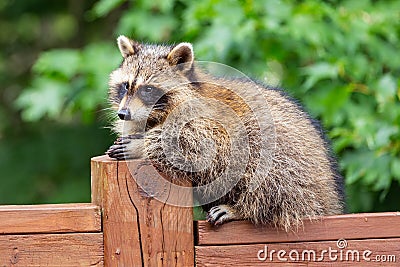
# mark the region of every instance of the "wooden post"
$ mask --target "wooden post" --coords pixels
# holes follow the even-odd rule
[[[92,203],[99,205],[102,209],[104,240],[104,266],[194,266],[194,245],[193,222],[193,212],[191,207],[181,207],[168,204],[170,197],[186,199],[191,203],[193,195],[189,194],[183,195],[167,182],[161,187],[155,184],[157,196],[147,194],[137,181],[145,182],[151,185],[158,173],[148,161],[116,161],[104,156],[93,158],[91,162],[92,174]],[[162,198],[164,201],[157,200]]]

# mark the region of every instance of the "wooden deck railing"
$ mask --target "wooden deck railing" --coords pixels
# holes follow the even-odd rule
[[[304,221],[304,227],[295,232],[288,233],[268,227],[256,227],[250,223],[242,221],[231,222],[219,227],[211,227],[207,222],[201,221],[193,222],[192,208],[173,206],[158,200],[176,198],[191,201],[192,195],[184,195],[166,183],[156,190],[165,196],[150,196],[139,187],[136,180],[151,184],[156,173],[147,161],[130,161],[128,169],[126,162],[118,162],[102,156],[92,159],[92,203],[75,204],[25,205],[0,206],[0,266],[195,266],[286,266],[290,263],[294,263],[298,266],[400,266],[400,212],[353,214],[325,217],[315,221]]]
[[[53,205],[26,205],[0,206],[0,266],[103,266],[103,234],[101,231],[101,216],[99,207],[92,204],[55,204]]]

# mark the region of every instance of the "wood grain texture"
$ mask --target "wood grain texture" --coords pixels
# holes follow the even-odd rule
[[[243,266],[289,266],[316,266],[314,267],[324,266],[399,266],[400,258],[400,238],[392,239],[347,240],[347,246],[343,248],[337,246],[336,241],[307,242],[295,243],[283,243],[240,245],[214,246],[196,246],[196,266],[210,266],[222,267]],[[323,249],[326,252],[322,253]]]
[[[22,235],[0,235],[0,266],[21,266],[25,267],[30,266],[103,266],[103,237],[102,233],[81,233],[77,234],[44,234]]]
[[[118,162],[110,160],[106,157],[99,157],[92,159],[91,165],[92,179],[92,202],[102,207],[103,219],[104,247],[104,260],[106,266],[142,266],[142,257],[140,247],[140,243],[139,228],[137,224],[138,214],[136,210],[131,204],[126,186],[126,181],[118,177]]]
[[[208,223],[204,221],[197,221],[198,239],[196,243],[201,245],[249,244],[262,243],[285,242],[336,240],[341,238],[352,239],[381,238],[400,237],[400,212],[385,212],[383,213],[350,214],[324,217],[318,220],[312,221],[304,220],[304,227],[295,232],[286,232],[269,227],[260,227],[255,226],[249,222],[241,221],[230,222],[218,227],[213,227]]]
[[[35,233],[57,233],[80,232],[101,232],[101,216],[99,207],[93,204],[84,204],[57,204],[35,205],[14,205],[0,206],[0,234]]]
[[[194,266],[194,248],[193,215],[192,208],[187,208],[169,205],[157,199],[167,200],[167,198],[180,198],[187,199],[191,203],[192,195],[181,195],[166,183],[161,185],[152,183],[159,173],[146,161],[130,161],[126,162],[110,160],[107,156],[92,158],[92,202],[102,207],[103,215],[103,220],[105,264],[109,266]],[[140,180],[141,185],[146,184],[154,187],[154,194],[145,191],[136,182]]]

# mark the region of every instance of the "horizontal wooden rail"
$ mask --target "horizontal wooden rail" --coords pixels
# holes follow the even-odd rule
[[[269,227],[260,227],[244,221],[231,222],[218,227],[213,227],[204,221],[198,221],[196,225],[197,237],[195,253],[196,257],[196,266],[284,266],[289,263],[296,263],[296,266],[394,266],[400,262],[400,212],[386,212],[382,213],[348,214],[344,215],[323,217],[314,221],[304,220],[304,227],[289,233]]]
[[[0,235],[0,266],[89,266],[103,266],[103,237],[102,233],[71,233],[67,234],[41,234],[19,235]]]
[[[101,231],[101,217],[100,208],[94,204],[86,203],[80,204],[55,204],[33,205],[14,205],[0,206],[0,266],[103,266],[104,255],[103,242],[103,234]]]
[[[36,233],[61,233],[84,232],[101,232],[101,216],[99,207],[93,204],[85,203],[81,204],[55,204],[33,205],[14,205],[0,206],[0,234]]]
[[[198,236],[197,245],[204,245],[248,244],[261,243],[293,242],[308,241],[322,241],[337,240],[341,238],[352,239],[356,239],[400,237],[400,212],[387,212],[383,213],[374,213],[350,214],[335,216],[327,216],[315,221],[304,220],[304,227],[292,232],[287,233],[270,227],[255,226],[249,222],[241,221],[231,222],[218,227],[213,227],[208,223],[204,221],[199,221],[196,223],[198,231]]]
[[[209,246],[196,246],[196,266],[220,267],[247,266],[251,267],[258,266],[311,266],[315,267],[326,266],[346,266],[350,267],[355,266],[369,266],[373,267],[380,266],[399,266],[400,248],[400,238],[392,239],[346,240],[347,244],[345,248],[341,250],[338,246],[337,241],[305,242],[293,243],[284,243],[241,245]],[[332,253],[329,259],[329,249]],[[303,251],[307,252],[303,256]],[[280,254],[278,259],[278,251]]]

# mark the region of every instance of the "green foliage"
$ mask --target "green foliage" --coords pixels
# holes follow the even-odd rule
[[[120,5],[125,1],[123,0],[102,0],[104,1],[99,1],[94,5],[92,10],[91,11],[93,17],[102,17],[106,15],[112,10],[119,6]]]
[[[23,109],[22,118],[27,121],[36,121],[46,116],[56,120],[67,120],[72,118],[72,114],[78,111],[86,121],[93,121],[96,108],[105,104],[106,95],[108,80],[108,75],[118,64],[121,61],[119,52],[111,44],[105,43],[88,44],[83,50],[65,49],[56,49],[42,53],[33,67],[33,73],[38,76],[32,82],[31,86],[22,92],[16,101],[16,105]]]
[[[98,110],[106,107],[106,95],[108,74],[121,60],[114,40],[118,35],[123,34],[144,42],[170,42],[189,41],[194,44],[197,59],[217,61],[234,67],[267,83],[284,87],[303,102],[311,113],[322,121],[333,143],[334,150],[338,155],[346,181],[350,211],[365,211],[399,209],[400,175],[400,70],[399,66],[400,36],[400,1],[371,1],[367,0],[327,1],[309,0],[305,1],[223,0],[190,1],[180,0],[154,1],[100,0],[85,10],[85,17],[94,25],[111,25],[112,34],[107,37],[97,37],[92,33],[104,30],[101,26],[94,27],[88,34],[91,38],[84,41],[82,48],[52,49],[41,53],[33,68],[33,78],[15,101],[15,106],[22,110],[22,120],[40,123],[49,119],[66,123],[76,123],[76,115],[80,115],[80,121],[93,124]],[[31,14],[26,14],[17,25],[25,34],[27,40],[32,40],[39,20]],[[59,21],[58,28],[65,28],[68,36],[76,34],[77,17],[71,21],[71,16],[57,15]],[[0,70],[5,69],[4,60],[0,56]],[[0,118],[6,114],[0,109]],[[33,21],[32,26],[26,21]],[[57,33],[54,38],[61,38]]]

